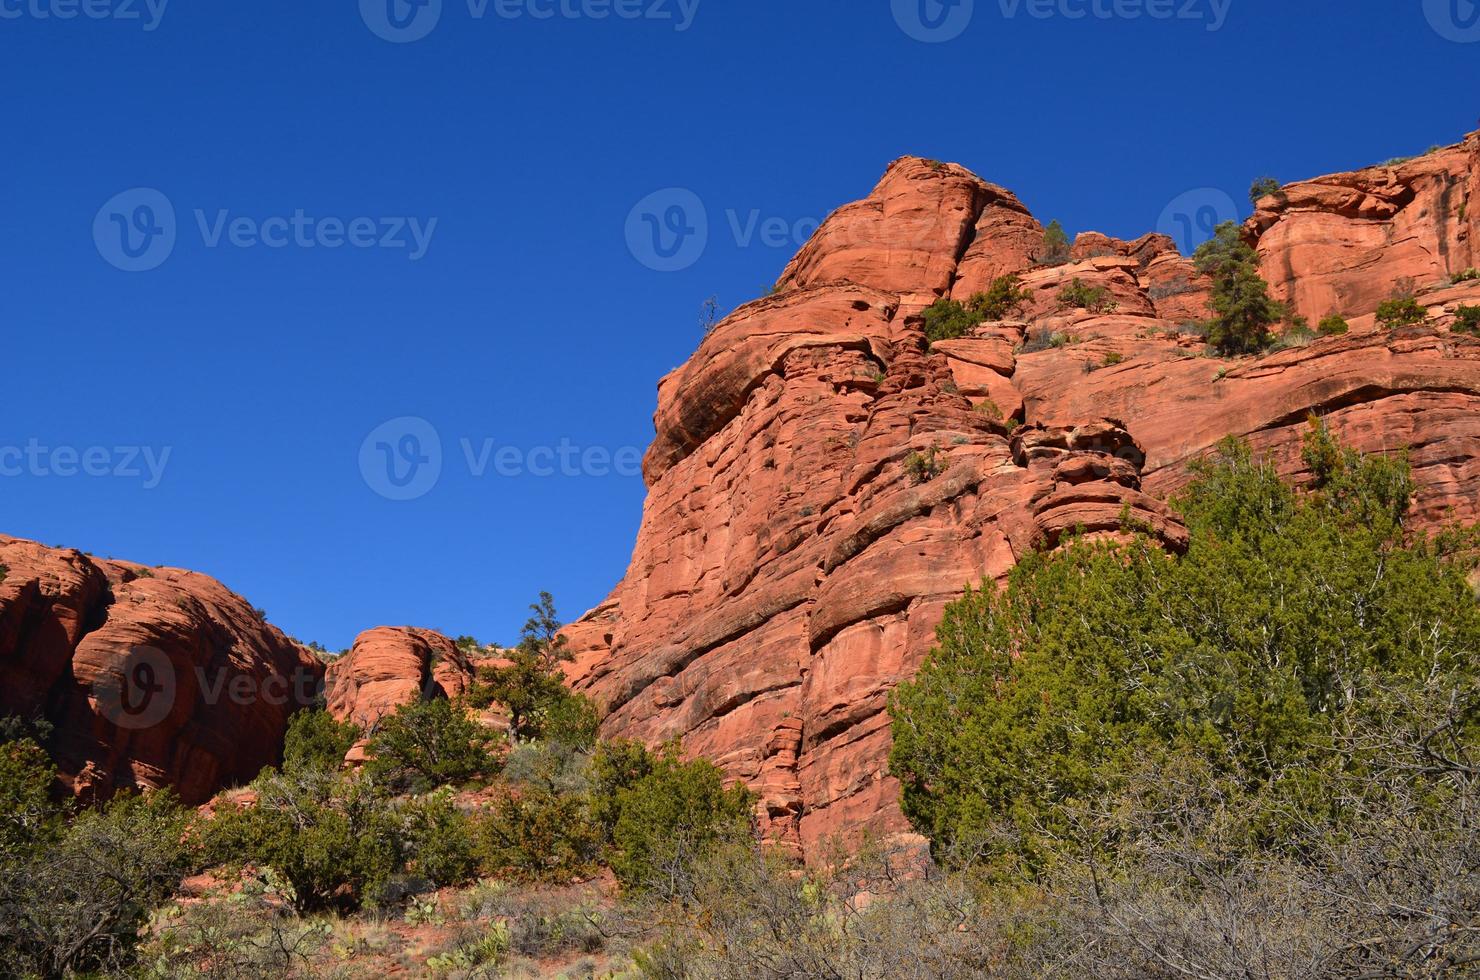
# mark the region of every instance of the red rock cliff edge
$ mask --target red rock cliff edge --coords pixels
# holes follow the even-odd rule
[[[1480,303],[1480,282],[1448,286],[1451,275],[1480,263],[1480,133],[1465,142],[1404,164],[1304,181],[1265,201],[1244,228],[1276,293],[1312,320],[1339,311],[1353,323],[1350,334],[1255,358],[1210,360],[1180,325],[1206,316],[1207,284],[1164,235],[1127,242],[1082,234],[1066,266],[1036,266],[1044,229],[1016,197],[959,167],[907,157],[892,164],[870,196],[833,214],[784,271],[777,293],[743,306],[715,327],[687,363],[662,380],[645,472],[649,493],[629,570],[607,600],[567,630],[578,656],[570,680],[606,706],[605,734],[654,741],[677,737],[759,791],[770,832],[805,851],[840,833],[908,834],[887,769],[889,690],[919,667],[945,606],[969,583],[1001,578],[1028,549],[1053,545],[1067,529],[1116,533],[1124,507],[1175,549],[1186,535],[1162,501],[1186,480],[1186,465],[1229,433],[1245,437],[1298,479],[1300,430],[1312,411],[1364,451],[1410,448],[1422,521],[1475,520],[1480,479],[1480,342],[1448,331],[1459,302]],[[1035,298],[1019,320],[982,324],[971,337],[926,347],[917,314],[941,295],[963,299],[1006,272],[1019,272]],[[1395,333],[1376,328],[1374,307],[1409,278],[1434,317],[1428,325]],[[1057,309],[1057,290],[1074,277],[1108,288],[1118,306],[1108,315]],[[1047,328],[1076,338],[1064,347],[1019,354],[1024,337]],[[911,480],[906,459],[933,450],[943,471],[928,483]],[[1025,423],[1010,432],[984,402]]]

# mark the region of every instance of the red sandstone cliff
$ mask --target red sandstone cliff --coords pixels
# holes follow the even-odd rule
[[[630,568],[606,602],[567,630],[577,655],[570,680],[607,706],[606,734],[656,741],[677,736],[759,790],[771,831],[803,849],[839,832],[907,833],[887,771],[887,693],[922,660],[944,607],[969,583],[1003,576],[1028,549],[1052,545],[1069,529],[1117,533],[1124,509],[1175,549],[1186,534],[1161,501],[1186,480],[1186,464],[1228,433],[1244,436],[1298,478],[1300,427],[1314,410],[1362,450],[1411,449],[1423,521],[1480,518],[1480,341],[1448,332],[1459,303],[1480,304],[1480,281],[1448,286],[1451,274],[1480,264],[1480,133],[1464,143],[1407,163],[1303,181],[1264,201],[1244,228],[1276,293],[1313,321],[1331,311],[1347,315],[1353,332],[1259,358],[1209,359],[1179,325],[1206,316],[1206,284],[1163,235],[1123,242],[1092,233],[1079,236],[1070,265],[1036,266],[1044,229],[1015,196],[957,167],[908,158],[893,163],[870,197],[836,212],[784,271],[777,294],[743,306],[714,329],[688,363],[660,382],[655,438],[644,465],[650,492]],[[326,682],[330,712],[368,727],[405,701],[462,692],[473,669],[447,637],[417,628],[370,629],[329,670],[213,579],[183,570],[148,568],[0,536],[0,715],[44,716],[55,725],[54,752],[66,779],[85,797],[128,787],[172,785],[193,804],[277,761],[288,717]],[[1005,272],[1019,272],[1036,297],[1019,320],[982,324],[971,337],[925,346],[917,314],[939,296],[965,298]],[[1431,324],[1379,332],[1372,312],[1401,279],[1417,287]],[[1107,315],[1057,309],[1056,292],[1074,277],[1109,289],[1118,306]],[[1024,337],[1048,328],[1077,338],[1063,347],[1020,354]],[[910,479],[907,458],[934,450],[942,472],[925,483]]]
[[[222,786],[244,783],[278,760],[289,716],[316,696],[325,669],[315,657],[268,624],[252,606],[215,580],[193,572],[92,558],[74,550],[57,549],[0,535],[0,716],[45,717],[55,728],[49,746],[65,780],[83,797],[105,797],[120,789],[173,786],[186,804],[202,803]]]
[[[1422,520],[1475,519],[1480,478],[1480,342],[1447,331],[1458,302],[1480,303],[1480,282],[1448,287],[1449,275],[1480,263],[1480,133],[1463,143],[1405,164],[1304,181],[1265,201],[1245,229],[1277,294],[1313,320],[1336,311],[1352,320],[1352,333],[1261,357],[1209,360],[1178,325],[1206,315],[1206,284],[1163,235],[1122,242],[1092,234],[1079,236],[1070,265],[1037,267],[1043,228],[1011,193],[960,168],[907,157],[891,165],[869,198],[836,211],[786,268],[777,294],[745,305],[717,326],[687,363],[662,380],[645,471],[649,493],[631,565],[608,599],[567,630],[578,657],[570,679],[606,706],[605,734],[655,741],[677,736],[759,790],[771,831],[805,849],[840,831],[908,832],[887,773],[889,691],[920,664],[944,607],[969,583],[1003,576],[1023,554],[1074,528],[1116,532],[1124,507],[1175,548],[1185,534],[1160,502],[1185,480],[1186,464],[1228,433],[1244,436],[1298,477],[1301,427],[1312,410],[1362,450],[1411,449]],[[1006,272],[1019,272],[1036,298],[1020,320],[981,325],[972,337],[926,347],[917,314],[940,295],[963,299]],[[1412,279],[1436,317],[1429,326],[1378,332],[1372,312],[1401,279]],[[1110,289],[1118,305],[1110,315],[1058,311],[1054,296],[1073,277]],[[1047,327],[1078,338],[1063,348],[1016,354],[1027,333]],[[934,449],[944,472],[919,485],[905,471],[909,454]],[[1026,423],[1015,431],[975,408],[988,400]]]

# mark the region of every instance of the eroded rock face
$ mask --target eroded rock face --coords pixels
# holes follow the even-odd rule
[[[359,634],[349,652],[334,661],[327,669],[325,692],[328,712],[338,720],[351,721],[367,732],[402,704],[442,697],[457,698],[473,681],[473,670],[463,653],[451,639],[435,631],[410,627],[379,627]]]
[[[1349,316],[1370,312],[1404,279],[1420,287],[1447,280],[1450,275],[1476,265],[1480,217],[1466,202],[1480,202],[1480,141],[1473,136],[1461,144],[1393,165],[1321,177],[1287,186],[1278,194],[1265,197],[1245,226],[1247,235],[1258,240],[1262,271],[1277,299],[1293,303],[1313,323],[1330,312]]]
[[[969,584],[1001,579],[1029,549],[1054,546],[1066,533],[1120,534],[1125,512],[1175,550],[1187,536],[1163,500],[1186,481],[1187,465],[1229,434],[1244,436],[1298,479],[1300,441],[1308,413],[1321,412],[1342,437],[1367,450],[1411,449],[1421,520],[1475,519],[1480,478],[1480,341],[1448,332],[1456,305],[1480,302],[1480,282],[1439,287],[1474,262],[1480,133],[1459,146],[1407,164],[1291,185],[1283,201],[1267,199],[1246,229],[1273,284],[1313,320],[1337,308],[1352,320],[1352,333],[1259,358],[1212,359],[1184,324],[1207,316],[1208,283],[1163,235],[1127,241],[1081,235],[1066,266],[1036,266],[1044,229],[1014,196],[956,166],[909,158],[894,162],[868,199],[838,210],[785,270],[777,294],[744,306],[716,327],[689,361],[663,380],[645,472],[650,491],[629,571],[607,600],[566,631],[578,656],[569,679],[608,707],[604,733],[655,742],[674,737],[757,789],[771,833],[807,852],[835,834],[908,834],[888,770],[888,693],[928,652],[944,607]],[[926,346],[917,314],[941,295],[964,299],[1007,272],[1018,272],[1034,296],[1017,320],[981,324],[970,337]],[[1436,319],[1398,334],[1379,330],[1371,313],[1401,277],[1413,277]],[[1073,278],[1107,289],[1116,307],[1100,314],[1059,308],[1058,291]],[[1344,238],[1322,251],[1317,242],[1336,228]]]
[[[210,577],[178,569],[144,567],[0,535],[0,715],[46,718],[55,729],[48,745],[65,781],[83,798],[104,798],[122,789],[173,787],[186,804],[201,803],[222,787],[244,783],[278,759],[290,714],[315,700],[322,682],[323,666],[309,651],[288,639],[247,602]]]

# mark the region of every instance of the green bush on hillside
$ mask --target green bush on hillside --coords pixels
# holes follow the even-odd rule
[[[1394,297],[1381,303],[1377,308],[1376,317],[1379,325],[1389,330],[1421,323],[1427,319],[1427,311],[1412,295]]]
[[[1069,309],[1079,308],[1095,313],[1105,313],[1113,311],[1119,305],[1112,297],[1110,290],[1103,285],[1091,286],[1076,276],[1072,281],[1061,289],[1057,295],[1057,301],[1061,309]]]
[[[1040,264],[1050,266],[1064,265],[1071,260],[1071,242],[1061,223],[1056,218],[1047,227],[1044,232],[1042,246],[1038,259]]]
[[[1249,196],[1251,203],[1257,207],[1260,201],[1267,196],[1282,194],[1282,186],[1278,180],[1272,177],[1264,176],[1255,180],[1250,187]]]
[[[283,766],[283,772],[324,771],[336,771],[343,763],[346,755],[360,737],[360,729],[354,723],[337,721],[328,712],[321,709],[309,709],[296,712],[291,719],[285,735]]]
[[[938,299],[922,313],[924,334],[931,343],[964,337],[976,326],[984,321],[1001,320],[1017,314],[1033,297],[1032,291],[1022,286],[1019,276],[1009,274],[994,279],[987,290],[972,294],[966,304],[946,298]]]
[[[593,816],[611,844],[610,867],[625,889],[663,893],[681,867],[705,856],[723,842],[749,838],[752,829],[754,798],[743,785],[726,786],[721,771],[705,759],[682,761],[676,743],[654,753],[633,742],[603,743],[592,760]]]
[[[550,593],[541,591],[539,602],[530,606],[533,614],[523,626],[520,643],[507,654],[508,664],[479,669],[479,681],[469,698],[476,707],[499,703],[509,712],[511,731],[517,740],[543,739],[566,742],[587,749],[594,743],[599,721],[595,705],[582,695],[574,694],[566,687],[560,665],[572,660]]]
[[[1339,314],[1333,313],[1320,320],[1317,328],[1320,335],[1325,336],[1336,336],[1346,334],[1350,328],[1348,322]]]
[[[475,778],[494,774],[499,766],[493,750],[500,740],[496,734],[471,717],[463,704],[442,698],[411,702],[398,707],[393,714],[381,720],[374,731],[369,746],[371,757],[365,768],[370,776],[400,791],[424,792],[446,785],[459,785]]]
[[[258,797],[253,805],[243,807],[223,806],[204,828],[203,838],[210,861],[235,868],[247,864],[270,868],[286,884],[286,899],[301,912],[333,908],[354,909],[365,903],[378,903],[382,890],[401,869],[404,861],[403,823],[399,812],[383,789],[361,775],[308,770],[290,775],[267,769],[251,786]]]
[[[98,808],[82,810],[66,826],[52,821],[26,844],[0,855],[0,967],[7,975],[56,977],[100,974],[119,975],[130,962],[148,913],[173,893],[181,879],[199,865],[191,843],[193,818],[169,792],[155,792],[146,797],[123,795]],[[19,772],[22,785],[30,784],[36,776],[35,759],[19,760],[17,755],[0,751],[9,760],[0,781],[10,780]],[[5,788],[6,797],[15,797],[14,787]]]
[[[1460,305],[1456,311],[1456,321],[1452,329],[1457,332],[1471,334],[1480,333],[1480,306]]]
[[[890,770],[902,780],[904,811],[937,848],[980,846],[1002,868],[1041,873],[1067,856],[1133,847],[1123,828],[1105,838],[1102,816],[1137,803],[1127,789],[1137,772],[1191,768],[1220,793],[1229,823],[1217,832],[1249,849],[1292,847],[1310,827],[1341,828],[1360,801],[1333,796],[1336,787],[1369,786],[1375,748],[1351,735],[1360,729],[1421,724],[1403,713],[1422,687],[1438,682],[1457,698],[1467,746],[1477,733],[1476,665],[1480,656],[1480,608],[1446,540],[1409,535],[1401,524],[1413,485],[1403,458],[1359,457],[1317,426],[1308,437],[1304,456],[1315,481],[1308,492],[1297,493],[1239,442],[1227,441],[1178,502],[1192,536],[1186,555],[1170,556],[1145,538],[1122,544],[1074,542],[1056,553],[1028,555],[1001,589],[986,584],[949,607],[919,678],[900,687],[892,700],[894,746]],[[1443,804],[1442,778],[1420,792]]]

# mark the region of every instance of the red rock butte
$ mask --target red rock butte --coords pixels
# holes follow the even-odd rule
[[[649,492],[630,566],[607,600],[565,630],[577,655],[568,680],[604,706],[606,736],[681,742],[757,790],[767,831],[804,853],[841,834],[909,835],[888,770],[890,692],[927,655],[944,608],[969,584],[1002,579],[1022,555],[1071,533],[1121,534],[1126,516],[1176,550],[1187,534],[1164,501],[1188,480],[1188,465],[1229,434],[1243,437],[1299,480],[1301,431],[1313,412],[1362,451],[1408,450],[1418,484],[1417,520],[1475,522],[1480,490],[1480,340],[1451,331],[1459,304],[1480,305],[1480,281],[1451,281],[1480,262],[1480,133],[1463,142],[1410,161],[1296,183],[1263,200],[1243,228],[1275,296],[1312,321],[1340,312],[1352,330],[1273,353],[1235,359],[1209,358],[1189,322],[1208,318],[1209,284],[1164,235],[1125,241],[1084,233],[1064,265],[1039,265],[1045,229],[1013,194],[957,166],[908,157],[892,163],[869,197],[835,212],[786,268],[773,294],[743,306],[713,328],[687,363],[662,380],[645,474]],[[154,569],[0,536],[0,715],[44,716],[56,729],[50,743],[65,780],[83,797],[124,788],[174,786],[188,804],[245,781],[279,758],[289,716],[323,692],[334,715],[369,726],[408,699],[458,695],[471,680],[472,666],[445,636],[411,627],[370,629],[329,669],[214,579],[177,569]],[[1033,298],[1014,320],[985,322],[961,339],[926,344],[920,313],[941,296],[963,300],[1006,273],[1018,273]],[[1379,327],[1374,310],[1399,287],[1415,291],[1429,322],[1395,331]],[[1112,312],[1060,309],[1058,292],[1076,278],[1113,296]],[[912,453],[933,456],[938,474],[922,483],[909,472]],[[120,705],[131,680],[168,697]],[[1058,333],[1061,346],[1023,342]]]
[[[1163,502],[1187,480],[1187,465],[1229,434],[1243,437],[1297,480],[1303,475],[1299,447],[1307,416],[1317,414],[1362,451],[1409,450],[1419,488],[1415,509],[1420,522],[1475,521],[1480,480],[1480,340],[1449,332],[1459,303],[1480,303],[1480,281],[1451,285],[1452,276],[1480,263],[1480,133],[1463,142],[1410,161],[1296,183],[1263,200],[1242,230],[1275,294],[1312,323],[1333,312],[1349,319],[1351,332],[1253,358],[1208,358],[1183,324],[1208,317],[1209,284],[1162,234],[1124,242],[1093,233],[1078,236],[1066,265],[1039,265],[1045,229],[1015,196],[958,166],[908,157],[892,163],[869,197],[835,212],[784,270],[775,293],[741,307],[714,328],[687,363],[660,381],[654,441],[644,460],[648,495],[630,568],[606,601],[566,630],[578,655],[569,679],[605,706],[604,734],[653,742],[676,738],[758,790],[769,832],[806,852],[839,834],[908,835],[888,766],[890,690],[919,667],[945,607],[969,584],[1001,579],[1028,550],[1054,546],[1064,532],[1118,533],[1125,512],[1175,549],[1186,533]],[[941,296],[964,300],[1006,273],[1017,273],[1034,296],[1017,320],[983,323],[969,337],[926,345],[919,313]],[[1416,289],[1431,321],[1398,331],[1378,328],[1374,310],[1399,287]],[[1059,309],[1057,292],[1075,278],[1110,291],[1113,313]],[[940,475],[919,484],[906,469],[910,455],[934,450]],[[1063,346],[1022,354],[1023,340],[1046,329],[1073,339]]]

